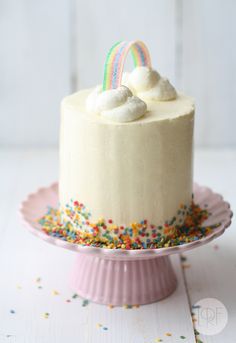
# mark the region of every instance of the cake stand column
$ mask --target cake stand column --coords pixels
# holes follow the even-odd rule
[[[121,306],[126,304],[131,305],[145,304],[155,302],[169,296],[175,289],[177,285],[177,280],[170,260],[168,256],[163,256],[150,258],[136,259],[112,259],[100,257],[85,253],[78,253],[71,277],[71,287],[81,296],[92,301],[103,304]]]

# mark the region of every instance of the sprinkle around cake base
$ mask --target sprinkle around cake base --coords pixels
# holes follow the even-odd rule
[[[47,213],[37,221],[40,225],[43,232],[50,236],[75,244],[86,246],[98,247],[110,249],[124,249],[128,250],[133,249],[154,249],[177,246],[199,240],[211,234],[213,230],[221,225],[221,222],[210,226],[203,226],[204,222],[208,219],[211,214],[207,210],[207,203],[204,209],[192,201],[191,205],[187,210],[187,214],[181,226],[173,222],[166,223],[164,229],[159,232],[155,233],[155,237],[152,237],[152,230],[150,240],[143,242],[138,235],[135,237],[129,235],[128,231],[124,229],[124,233],[117,235],[112,234],[101,235],[101,231],[105,228],[109,231],[109,224],[110,219],[107,221],[103,219],[100,225],[95,225],[95,230],[88,232],[81,230],[74,226],[72,222],[63,220],[59,209],[55,208],[49,207]],[[113,224],[112,230],[115,230],[120,227]],[[146,219],[143,222],[147,228],[148,223]]]

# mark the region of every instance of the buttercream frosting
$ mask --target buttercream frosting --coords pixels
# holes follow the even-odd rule
[[[88,111],[99,114],[103,117],[117,122],[128,122],[133,121],[141,117],[146,113],[147,107],[146,103],[136,96],[133,95],[129,88],[125,86],[121,86],[115,89],[103,91],[101,86],[97,86],[88,96],[86,102],[86,107]]]
[[[61,208],[65,208],[71,199],[81,201],[91,212],[90,222],[95,222],[99,217],[110,218],[118,225],[126,226],[134,221],[139,223],[144,219],[157,226],[161,225],[174,216],[179,220],[177,215],[180,204],[190,206],[192,198],[192,147],[193,141],[194,107],[192,99],[180,94],[172,101],[148,101],[148,110],[145,115],[138,120],[127,123],[122,123],[109,120],[94,113],[89,113],[86,108],[86,100],[93,90],[88,88],[65,98],[62,103],[60,150],[60,200]],[[152,231],[147,229],[151,238]],[[148,239],[147,235],[139,239]]]
[[[167,78],[161,77],[158,72],[149,67],[137,67],[130,73],[124,73],[122,83],[128,87],[134,94],[140,98],[145,101],[151,100],[164,101],[173,100],[177,98],[177,93],[175,89],[171,84]]]

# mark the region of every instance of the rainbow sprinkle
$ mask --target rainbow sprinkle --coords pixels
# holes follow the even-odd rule
[[[97,328],[100,328],[104,330],[105,331],[109,330],[108,329],[108,327],[104,326],[102,325],[104,324],[98,323],[96,325]]]
[[[116,88],[121,85],[123,69],[126,58],[130,50],[132,55],[135,67],[140,66],[147,66],[151,67],[151,62],[149,53],[147,48],[143,42],[139,41],[133,41],[129,42],[123,41],[119,41],[112,46],[107,55],[104,68],[103,91]]]
[[[76,292],[74,295],[73,293],[72,299],[75,299],[79,297],[79,296]]]
[[[52,295],[56,296],[60,294],[59,293],[57,290],[53,290],[52,293]]]
[[[67,205],[65,210],[54,209],[49,207],[47,212],[39,221],[42,231],[49,235],[71,243],[87,246],[100,247],[111,249],[144,249],[149,248],[154,249],[159,248],[176,246],[195,241],[210,234],[214,228],[218,227],[220,223],[210,226],[202,227],[202,223],[208,218],[210,214],[206,209],[202,209],[192,201],[190,206],[181,205],[177,216],[159,226],[154,225],[145,220],[138,222],[134,222],[129,225],[120,226],[115,224],[112,219],[106,220],[102,218],[95,222],[90,221],[91,214],[81,202],[71,200],[71,203]]]
[[[85,299],[84,299],[82,303],[83,308],[84,307],[88,306],[89,302],[89,300]]]
[[[50,315],[48,312],[45,312],[43,315],[44,320],[45,319],[48,319]]]

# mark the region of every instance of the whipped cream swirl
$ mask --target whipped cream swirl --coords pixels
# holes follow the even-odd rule
[[[99,114],[103,117],[118,122],[128,122],[133,121],[141,117],[146,113],[147,107],[146,103],[138,97],[133,95],[129,88],[125,86],[121,86],[115,89],[103,91],[101,86],[97,86],[89,95],[87,98],[86,103],[87,110],[94,113]]]
[[[164,101],[173,100],[177,98],[177,94],[175,88],[171,84],[168,79],[161,77],[158,72],[148,67],[137,67],[130,73],[124,73],[122,81],[122,85],[123,84],[132,90],[133,94],[134,94],[143,100],[153,100]]]

